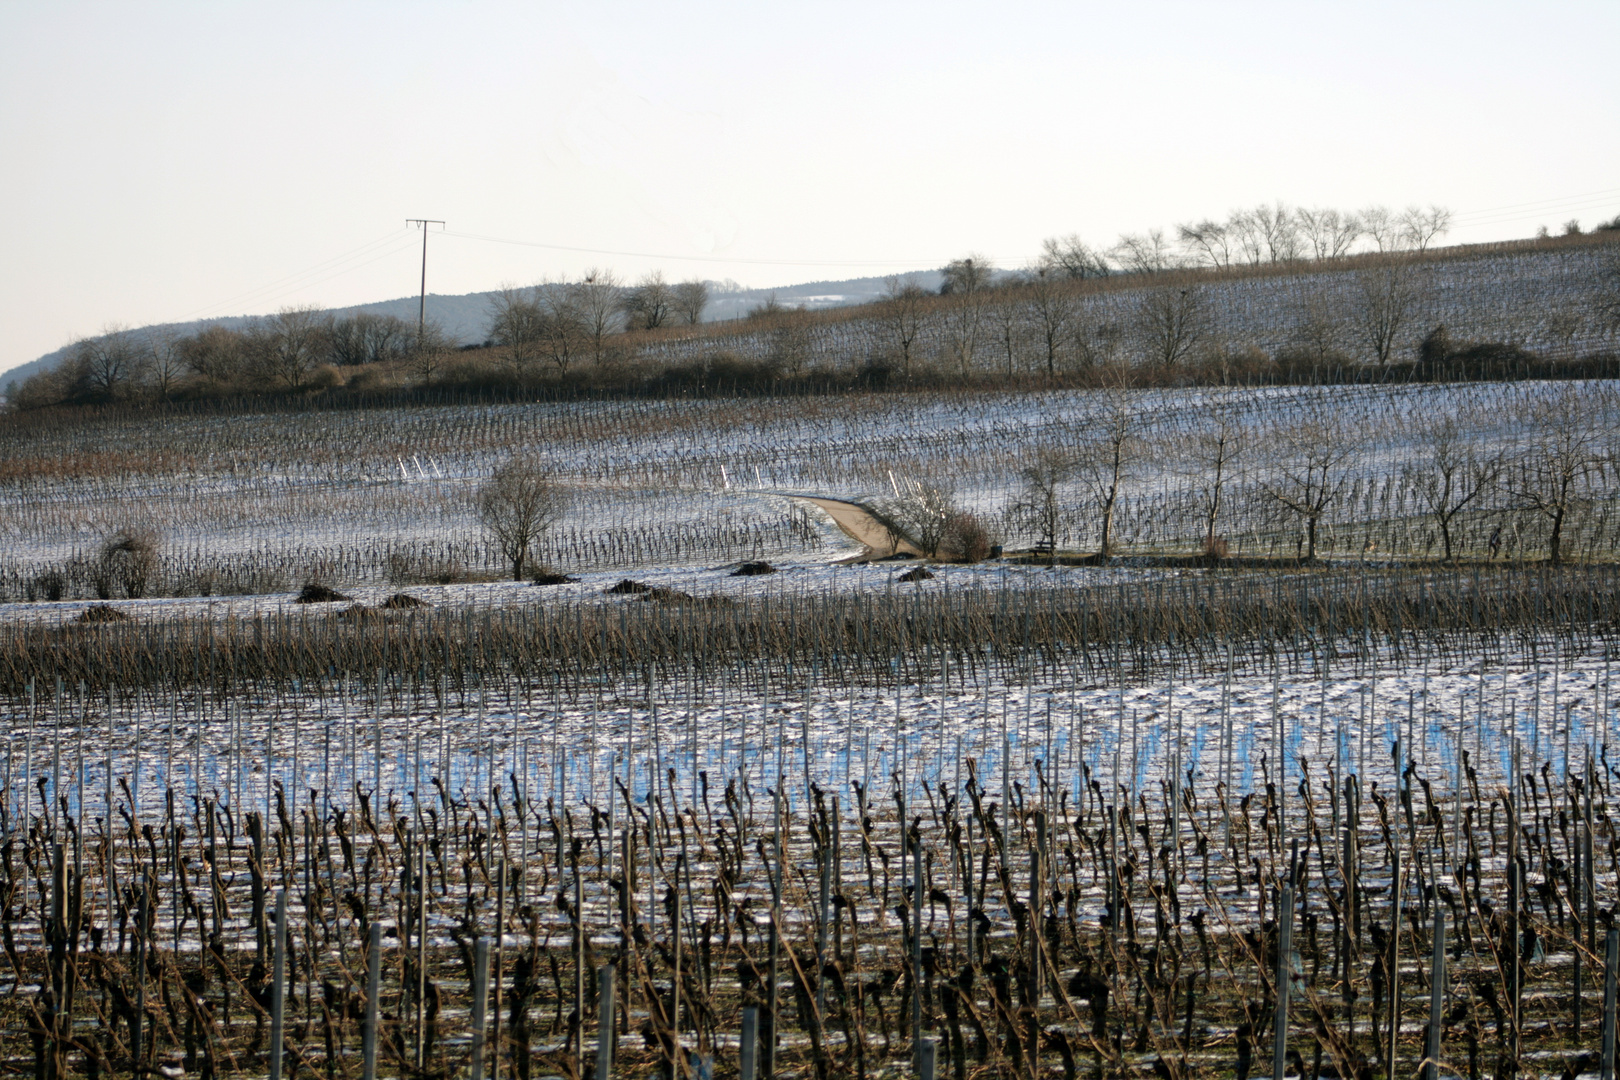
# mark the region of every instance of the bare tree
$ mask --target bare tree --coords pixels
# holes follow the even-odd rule
[[[326,332],[326,344],[331,362],[341,366],[355,366],[396,361],[405,357],[414,349],[415,328],[397,317],[361,312],[350,317],[331,321]]]
[[[1453,217],[1452,210],[1432,204],[1426,209],[1414,205],[1407,208],[1399,217],[1399,230],[1406,244],[1422,253],[1438,237],[1448,232]]]
[[[1389,364],[1397,337],[1413,316],[1417,300],[1417,290],[1411,271],[1404,266],[1394,265],[1359,271],[1356,276],[1359,304],[1356,312],[1360,336],[1378,364]]]
[[[1204,554],[1213,559],[1220,552],[1218,529],[1219,518],[1225,502],[1226,490],[1232,481],[1232,474],[1253,445],[1251,432],[1243,421],[1241,406],[1232,391],[1225,391],[1213,397],[1207,416],[1191,441],[1190,453],[1197,470],[1196,486],[1203,509],[1205,522]]]
[[[431,384],[448,362],[453,348],[452,342],[440,324],[430,319],[423,324],[420,333],[413,337],[409,361],[409,372],[421,385]]]
[[[1262,225],[1252,211],[1234,210],[1230,215],[1225,228],[1232,251],[1246,264],[1257,265],[1264,261],[1267,249]]]
[[[887,278],[879,310],[879,316],[893,342],[900,352],[903,374],[909,378],[912,372],[913,349],[925,326],[929,303],[928,294],[912,280],[892,276]]]
[[[1020,471],[1021,490],[1018,499],[1008,507],[1007,516],[1015,528],[1036,534],[1040,547],[1048,553],[1049,566],[1056,567],[1058,542],[1068,532],[1071,515],[1066,499],[1066,489],[1073,478],[1076,466],[1073,454],[1056,446],[1037,447],[1031,459]]]
[[[1597,294],[1596,304],[1597,312],[1609,331],[1620,331],[1620,256],[1612,256],[1606,261],[1600,276],[1600,287]]]
[[[1586,331],[1588,324],[1588,314],[1584,307],[1567,299],[1552,306],[1546,315],[1545,324],[1548,331],[1558,343],[1558,356],[1574,360],[1576,353],[1576,340]]]
[[[680,319],[689,325],[695,325],[699,323],[710,299],[709,289],[706,283],[700,280],[693,279],[678,283],[671,290],[673,311]]]
[[[1087,501],[1097,516],[1099,535],[1098,563],[1107,563],[1113,554],[1113,529],[1116,515],[1125,486],[1130,482],[1143,451],[1143,446],[1129,393],[1123,385],[1114,385],[1101,393],[1102,412],[1092,425],[1093,435],[1080,444],[1074,456],[1074,474],[1088,497]]]
[[[1455,417],[1446,416],[1434,421],[1425,430],[1426,460],[1403,467],[1403,477],[1422,501],[1440,532],[1446,563],[1454,562],[1453,525],[1457,516],[1494,486],[1501,474],[1503,465],[1500,455],[1479,455],[1466,441]]]
[[[989,261],[981,255],[970,255],[962,259],[952,261],[944,268],[941,294],[954,299],[944,311],[950,349],[964,375],[971,370],[982,327],[985,296],[992,280],[993,268]]]
[[[502,352],[507,363],[521,376],[528,367],[540,354],[540,344],[543,333],[542,325],[544,313],[534,290],[509,284],[502,286],[492,294],[489,303],[491,318],[490,338]]]
[[[231,382],[242,374],[246,359],[243,335],[218,324],[203,328],[189,337],[180,339],[178,344],[186,369],[198,377],[219,383]]]
[[[1094,371],[1110,367],[1118,362],[1121,345],[1126,335],[1121,323],[1104,317],[1094,309],[1083,308],[1077,302],[1073,330],[1068,340],[1078,365]]]
[[[265,374],[272,381],[294,391],[303,389],[325,356],[324,345],[329,322],[315,306],[293,306],[284,308],[261,323],[260,363]]]
[[[1195,286],[1186,288],[1167,287],[1148,291],[1143,295],[1136,312],[1137,333],[1144,352],[1151,361],[1167,366],[1173,365],[1187,357],[1209,332],[1209,314],[1201,291]]]
[[[1065,237],[1045,239],[1038,265],[1073,279],[1099,278],[1108,276],[1109,270],[1106,258],[1085,244],[1077,234],[1071,234]]]
[[[513,580],[522,580],[525,565],[532,555],[532,548],[562,516],[567,506],[566,492],[551,479],[543,465],[533,459],[513,458],[498,466],[476,494],[476,514],[484,530],[513,568]]]
[[[1352,429],[1334,414],[1322,412],[1276,432],[1271,440],[1275,449],[1275,457],[1260,479],[1259,490],[1263,496],[1300,519],[1305,529],[1304,562],[1315,562],[1317,553],[1319,525],[1329,510],[1342,496],[1350,481],[1349,467],[1359,451],[1359,443]]]
[[[970,254],[965,257],[948,263],[941,273],[943,278],[940,295],[972,295],[989,288],[994,274],[994,266],[984,255]]]
[[[611,271],[592,268],[575,286],[576,302],[586,334],[590,341],[593,361],[598,364],[602,361],[606,338],[618,329],[621,310],[621,283]]]
[[[1038,267],[1030,276],[1027,288],[1027,310],[1032,331],[1043,349],[1047,376],[1055,376],[1063,346],[1071,336],[1071,329],[1079,311],[1079,300],[1068,285],[1045,267]]]
[[[538,333],[537,346],[559,375],[565,374],[575,361],[581,358],[589,347],[590,336],[580,304],[581,297],[578,288],[563,282],[543,283],[533,291],[539,311],[536,326]]]
[[[113,400],[125,397],[133,391],[138,381],[145,373],[149,357],[145,342],[127,327],[110,326],[98,337],[83,339],[73,346],[68,363],[75,371],[76,379],[90,396],[102,400]]]
[[[1306,289],[1301,296],[1295,311],[1294,339],[1319,371],[1343,361],[1346,333],[1340,309],[1341,305],[1337,298],[1321,287]]]
[[[1127,273],[1152,274],[1176,268],[1179,262],[1173,249],[1161,229],[1151,229],[1144,233],[1134,233],[1122,234],[1110,252],[1111,256]]]
[[[1227,225],[1207,219],[1194,223],[1177,225],[1178,239],[1194,261],[1219,269],[1231,267],[1233,238]]]
[[[772,318],[773,325],[769,333],[770,356],[773,363],[789,378],[799,378],[806,370],[811,359],[813,345],[812,334],[813,320],[810,314],[802,309],[783,309]]]
[[[1405,235],[1398,218],[1387,206],[1372,205],[1365,208],[1359,213],[1363,234],[1372,239],[1378,251],[1382,253],[1394,252],[1402,249]]]
[[[180,338],[171,330],[157,329],[149,332],[145,344],[147,355],[145,370],[146,379],[152,393],[162,400],[170,399],[187,373],[188,365],[180,344]]]
[[[1014,376],[1018,361],[1018,355],[1028,335],[1025,330],[1023,305],[1008,299],[989,306],[989,313],[1005,363],[1005,374],[1010,379]],[[1019,276],[1008,284],[1027,285],[1033,274]]]
[[[621,306],[631,326],[643,329],[655,329],[665,324],[674,310],[674,292],[665,281],[661,271],[653,271],[643,277],[632,287],[623,294]]]
[[[960,512],[956,506],[954,489],[946,480],[909,481],[900,496],[885,508],[891,521],[929,558],[937,558],[948,536],[953,520]]]
[[[1274,263],[1295,261],[1299,257],[1300,239],[1297,220],[1293,211],[1282,202],[1278,201],[1269,205],[1263,204],[1248,212],[1264,244],[1267,260]]]
[[[1606,452],[1614,432],[1612,393],[1579,384],[1563,386],[1548,399],[1531,402],[1517,420],[1525,433],[1502,474],[1502,485],[1523,507],[1546,519],[1549,527],[1548,544],[1549,563],[1556,566],[1563,562],[1563,534],[1571,513],[1593,495],[1592,485],[1605,479]]]
[[[1338,259],[1345,255],[1361,233],[1361,225],[1356,215],[1344,213],[1332,208],[1300,208],[1295,212],[1300,232],[1310,245],[1313,257],[1317,262]]]

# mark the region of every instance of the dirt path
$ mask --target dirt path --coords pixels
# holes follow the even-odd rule
[[[921,557],[923,553],[907,541],[893,542],[887,530],[864,508],[854,503],[824,498],[804,498],[805,502],[811,503],[829,515],[842,531],[866,547],[866,552],[842,561],[848,563],[868,561],[901,552]]]

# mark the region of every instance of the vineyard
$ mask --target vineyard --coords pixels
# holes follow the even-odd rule
[[[1190,292],[1195,295],[1199,343],[1239,355],[1331,354],[1362,361],[1382,361],[1380,347],[1403,359],[1415,356],[1425,336],[1442,324],[1457,341],[1500,343],[1564,360],[1613,348],[1613,339],[1600,314],[1606,301],[1604,272],[1614,259],[1612,241],[1597,241],[1546,251],[1454,249],[1431,257],[1257,268],[1249,274],[1185,271],[1084,282],[1062,304],[1063,319],[1054,325],[1049,296],[1028,287],[989,292],[977,298],[943,298],[918,312],[909,351],[921,362],[957,374],[1079,371],[1100,364],[1154,360],[1151,311],[1157,292]],[[663,334],[635,344],[641,362],[680,363],[715,355],[776,363],[792,374],[807,369],[842,370],[879,358],[892,364],[898,331],[894,313],[870,307],[805,316],[797,313],[756,325],[718,324],[702,334]],[[1396,326],[1375,327],[1379,306],[1369,290],[1398,287],[1400,317]],[[1389,342],[1374,341],[1383,328],[1393,332]]]
[[[0,1070],[39,1077],[732,1077],[1181,1078],[1612,1077],[1620,869],[1613,672],[1620,615],[1614,472],[1620,401],[1606,383],[854,394],[801,400],[610,401],[193,416],[10,415],[0,427]],[[896,515],[923,490],[988,524],[1009,555],[975,564],[872,562],[807,497],[830,496]],[[475,509],[490,470],[518,453],[542,461],[568,506],[535,546],[536,582],[514,581]],[[1049,517],[1029,516],[1036,476],[1053,476]],[[1071,472],[1032,469],[1061,453]]]
[[[1568,572],[1480,595],[1477,579],[1387,582],[1358,594],[1353,580],[1301,580],[1256,603],[1252,588],[1134,587],[1009,608],[1005,594],[792,611],[637,608],[629,621],[595,607],[408,623],[379,638],[328,620],[268,621],[201,638],[207,627],[94,628],[34,671],[13,668],[3,771],[7,1060],[48,1076],[155,1070],[213,1075],[877,1075],[1263,1075],[1411,1075],[1430,1059],[1445,1076],[1590,1072],[1614,1022],[1614,905],[1620,874],[1612,815],[1612,672],[1613,580]]]
[[[1284,496],[1312,447],[1299,445],[1302,433],[1330,437],[1331,475],[1306,479],[1326,497],[1315,520],[1319,555],[1430,560],[1446,553],[1431,486],[1436,421],[1450,419],[1466,457],[1514,462],[1522,473],[1552,433],[1575,425],[1585,443],[1559,528],[1563,550],[1584,559],[1611,559],[1617,542],[1609,454],[1617,403],[1605,383],[1432,386],[863,395],[784,401],[617,402],[272,414],[217,420],[36,423],[22,416],[0,433],[9,472],[0,489],[0,600],[119,599],[96,587],[96,552],[118,530],[148,526],[163,542],[147,595],[254,594],[292,590],[311,578],[333,585],[433,585],[500,576],[501,564],[472,514],[473,493],[493,465],[514,452],[534,453],[570,492],[570,511],[536,548],[538,561],[564,572],[620,573],[653,566],[712,566],[751,559],[824,560],[858,552],[823,516],[790,496],[823,494],[880,504],[915,482],[948,484],[962,504],[994,525],[1008,550],[1041,540],[1014,512],[1025,469],[1044,450],[1084,447],[1109,417],[1129,413],[1133,459],[1120,477],[1110,536],[1121,555],[1194,555],[1216,533],[1233,557],[1280,558],[1302,555],[1303,521]],[[1506,472],[1444,522],[1456,557],[1544,557],[1552,522],[1523,489],[1536,479]],[[1095,549],[1100,525],[1092,493],[1077,475],[1060,490],[1054,540],[1064,549]],[[1223,432],[1224,457],[1210,457],[1214,434]]]

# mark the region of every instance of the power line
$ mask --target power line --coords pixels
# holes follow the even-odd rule
[[[685,255],[588,248],[444,230],[443,235],[506,245],[530,247],[575,253],[675,261],[756,265],[821,267],[881,267],[908,266],[931,269],[943,265],[941,260],[921,261],[900,259],[886,260],[846,260],[830,261],[746,258],[741,257]]]
[[[1532,217],[1536,213],[1550,210],[1567,203],[1595,199],[1606,202],[1620,196],[1620,188],[1612,188],[1551,199],[1512,204],[1463,212],[1456,215],[1457,220],[1468,220],[1476,218],[1486,218],[1513,211],[1526,210]]]
[[[175,321],[189,321],[237,305],[269,302],[344,275],[399,253],[406,246],[400,233],[391,232],[296,272],[182,315]],[[692,263],[819,268],[892,268],[935,269],[946,260],[886,259],[817,260],[813,259],[773,259],[665,253],[594,248],[526,240],[442,229],[442,235],[461,239],[571,253]],[[1609,188],[1557,197],[1460,212],[1453,217],[1453,227],[1474,228],[1524,221],[1558,213],[1571,213],[1613,205],[1620,196],[1620,188]],[[419,336],[425,328],[425,276],[427,224],[445,224],[437,219],[407,219],[406,224],[420,226],[424,231],[419,312]]]
[[[404,235],[396,230],[342,253],[323,260],[302,270],[195,310],[180,317],[181,322],[255,299],[263,299],[262,294],[273,292],[287,284],[297,282],[269,299],[273,299],[346,273],[397,252]],[[313,281],[301,280],[365,256],[376,253],[380,246],[389,248],[364,262],[344,268]]]

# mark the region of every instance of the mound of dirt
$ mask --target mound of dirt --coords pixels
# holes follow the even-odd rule
[[[428,606],[427,602],[410,594],[401,592],[391,595],[379,606],[384,610],[397,610],[417,608]]]
[[[354,604],[338,613],[337,618],[344,621],[357,622],[374,620],[382,617],[379,611],[361,604]]]
[[[898,580],[902,582],[913,582],[933,579],[936,575],[924,566],[918,566],[904,574],[900,575]]]
[[[622,579],[621,581],[604,590],[604,594],[644,594],[653,592],[655,587],[629,579]]]
[[[81,624],[94,624],[127,621],[130,617],[127,613],[105,604],[97,604],[88,608],[77,617],[74,621]]]
[[[764,561],[750,561],[740,565],[730,576],[738,577],[761,576],[776,573],[776,568]]]
[[[549,569],[539,570],[533,577],[531,583],[536,586],[550,586],[577,583],[578,579],[574,577]]]
[[[306,604],[349,601],[351,598],[317,582],[310,582],[305,584],[295,600],[297,604]]]
[[[732,606],[735,602],[729,597],[713,595],[698,597],[688,593],[663,587],[655,587],[641,597],[644,602],[649,602],[674,605],[688,605],[715,608]]]

